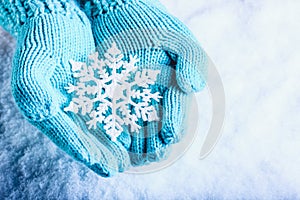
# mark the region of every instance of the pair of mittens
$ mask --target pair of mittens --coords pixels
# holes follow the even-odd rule
[[[18,43],[13,62],[12,91],[17,105],[28,121],[37,127],[59,147],[78,161],[82,163],[100,175],[106,177],[125,170],[131,165],[139,166],[166,158],[169,145],[179,141],[183,131],[183,124],[188,93],[200,91],[205,86],[207,59],[206,55],[191,32],[178,20],[169,14],[157,0],[98,0],[80,2],[85,12],[84,14],[76,3],[68,0],[36,0],[24,1],[18,0],[14,2],[3,0],[0,5],[0,24],[8,31],[17,38]],[[98,124],[96,129],[89,129],[86,124],[88,119],[65,109],[74,96],[70,95],[66,89],[71,85],[75,85],[78,80],[75,76],[70,61],[83,62],[88,62],[88,57],[97,49],[102,56],[113,42],[124,55],[123,60],[129,62],[133,57],[138,59],[136,65],[141,73],[146,70],[159,71],[155,84],[149,84],[148,90],[152,93],[159,93],[161,97],[156,101],[148,101],[149,105],[156,110],[157,120],[149,121],[137,120],[138,131],[132,132],[130,126],[124,126],[121,134],[113,142],[111,136],[105,132],[105,124]],[[134,114],[134,106],[130,105],[128,109]],[[106,117],[111,113],[107,112]]]

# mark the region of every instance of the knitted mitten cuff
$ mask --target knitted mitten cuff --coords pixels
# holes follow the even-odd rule
[[[28,19],[42,14],[55,14],[59,13],[67,15],[74,13],[78,13],[76,6],[70,4],[74,4],[74,2],[69,0],[30,0],[26,1],[22,0],[1,0],[0,7],[0,24],[5,30],[9,32],[13,35],[16,36],[21,26],[25,24]]]
[[[99,15],[109,13],[109,12],[119,8],[126,7],[128,4],[133,3],[137,3],[142,1],[148,3],[146,4],[151,4],[160,7],[161,9],[165,9],[165,7],[157,0],[78,0],[81,6],[84,10],[88,17],[93,18],[93,17],[97,17]]]

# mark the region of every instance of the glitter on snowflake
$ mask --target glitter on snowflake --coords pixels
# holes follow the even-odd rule
[[[130,126],[130,132],[138,132],[141,127],[137,124],[140,119],[150,122],[159,120],[155,108],[152,104],[159,101],[161,97],[158,92],[152,93],[150,87],[155,84],[159,70],[151,70],[147,69],[139,72],[136,63],[140,60],[136,57],[129,56],[129,62],[123,60],[124,56],[114,42],[104,55],[104,59],[99,59],[98,52],[89,56],[89,63],[71,61],[73,75],[76,79],[76,84],[69,84],[66,88],[67,92],[74,95],[71,102],[64,110],[85,116],[88,116],[90,120],[86,122],[88,129],[96,129],[99,124],[104,124],[104,128],[107,134],[111,137],[112,141],[116,141],[117,137],[121,134],[123,130],[122,125]]]

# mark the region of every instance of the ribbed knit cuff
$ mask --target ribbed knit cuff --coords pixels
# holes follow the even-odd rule
[[[66,15],[70,14],[76,10],[76,7],[72,1],[68,0],[30,0],[26,1],[22,0],[17,0],[13,1],[9,0],[4,0],[0,5],[0,26],[1,26],[13,35],[16,35],[19,29],[29,18],[40,15],[45,13],[49,14],[50,12],[54,14],[59,13]]]
[[[160,4],[159,0],[77,0],[79,1],[79,3],[84,10],[88,17],[96,17],[99,15],[109,13],[109,12],[119,8],[120,7],[125,7],[126,5],[131,3],[146,2],[149,4],[154,4],[152,5],[158,6],[163,9],[165,9],[165,7]]]
[[[118,8],[124,6],[129,3],[139,1],[137,0],[77,0],[79,1],[81,6],[84,10],[88,17],[95,17],[101,14],[103,14],[108,13],[108,12]]]

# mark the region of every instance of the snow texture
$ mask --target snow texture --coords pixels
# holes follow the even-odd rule
[[[226,119],[223,130],[223,136],[212,153],[204,160],[198,159],[202,143],[208,130],[211,116],[211,102],[207,91],[197,94],[200,110],[200,120],[197,138],[185,156],[169,167],[155,173],[139,175],[135,174],[122,174],[109,179],[102,178],[73,160],[54,145],[46,137],[24,120],[13,102],[10,89],[11,61],[16,42],[1,30],[0,37],[0,180],[0,199],[132,199],[279,199],[300,199],[300,86],[299,81],[300,45],[300,24],[299,20],[300,0],[263,0],[259,1],[241,0],[175,0],[171,1],[163,0],[169,10],[189,26],[215,63],[223,79],[227,100]]]
[[[69,111],[83,116],[88,115],[90,120],[86,122],[88,129],[96,129],[100,124],[104,124],[105,132],[111,137],[112,141],[116,141],[117,137],[123,132],[123,125],[129,126],[131,132],[138,132],[141,127],[138,124],[139,120],[151,122],[159,120],[155,107],[151,103],[158,102],[161,97],[159,92],[152,93],[151,88],[156,82],[157,76],[160,72],[159,70],[152,70],[148,69],[139,71],[137,65],[139,58],[130,56],[129,62],[123,60],[124,56],[114,42],[104,55],[104,59],[99,59],[98,51],[89,56],[89,63],[70,61],[72,68],[73,76],[76,80],[76,85],[70,84],[67,88],[67,93],[75,95],[69,104],[64,110],[67,112]]]

